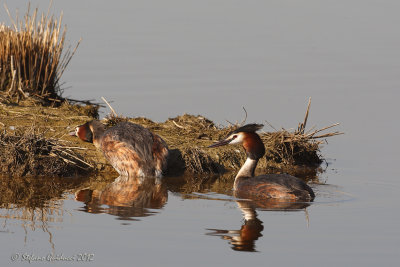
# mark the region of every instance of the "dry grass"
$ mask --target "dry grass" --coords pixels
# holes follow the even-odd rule
[[[274,163],[288,165],[296,165],[317,166],[322,162],[322,158],[319,154],[319,146],[324,143],[326,138],[342,134],[344,133],[338,131],[321,134],[324,131],[339,125],[338,123],[316,130],[313,129],[306,131],[306,127],[310,109],[311,99],[310,97],[303,122],[299,124],[297,130],[290,132],[283,128],[279,131],[262,134],[262,138],[266,146],[266,160]]]
[[[227,127],[218,127],[211,121],[201,116],[195,116],[186,114],[168,120],[162,123],[156,123],[142,118],[130,119],[133,122],[143,125],[164,138],[171,149],[179,151],[182,159],[185,170],[195,173],[220,173],[229,170],[236,170],[240,168],[244,162],[246,157],[244,151],[238,146],[227,146],[216,149],[211,149],[205,148],[214,141],[220,140],[226,137],[231,131],[240,126],[232,124]],[[310,110],[311,99],[310,98],[303,122],[299,124],[298,130],[290,131],[284,129],[271,132],[260,133],[266,148],[266,154],[265,159],[260,160],[259,165],[260,169],[274,169],[275,171],[290,172],[294,174],[310,173],[314,173],[316,168],[320,165],[323,159],[319,152],[320,145],[324,143],[326,138],[342,134],[338,131],[326,133],[321,133],[338,125],[336,124],[317,130],[312,130],[305,131]]]
[[[94,169],[94,166],[88,162],[79,154],[75,151],[81,149],[78,147],[70,146],[57,139],[45,138],[43,134],[37,133],[35,127],[33,126],[25,132],[14,132],[11,134],[5,131],[0,134],[0,172],[6,174],[17,176],[71,176],[88,173]]]
[[[0,89],[7,98],[18,103],[22,99],[26,99],[28,96],[42,98],[46,103],[59,102],[62,91],[60,87],[60,79],[78,46],[79,42],[72,51],[69,47],[63,54],[66,34],[66,27],[62,25],[62,13],[58,19],[48,14],[38,14],[38,8],[31,13],[29,4],[28,9],[22,21],[17,14],[14,18],[6,7],[6,9],[12,22],[12,27],[0,24]]]
[[[193,173],[218,173],[222,171],[223,171],[223,167],[221,166],[212,159],[205,151],[201,149],[196,147],[197,148],[187,148],[183,149],[182,153],[184,162],[185,162],[185,169]]]
[[[168,163],[168,175],[174,176],[186,173],[221,173],[238,170],[246,160],[246,155],[240,146],[224,146],[217,149],[207,148],[213,142],[224,138],[239,125],[230,125],[226,127],[217,126],[211,121],[203,117],[185,114],[159,123],[145,118],[127,118],[116,115],[115,111],[103,121],[110,127],[122,121],[130,121],[141,125],[164,138],[170,150],[170,155]],[[96,172],[117,175],[101,153],[92,144],[80,141],[77,137],[66,136],[68,132],[72,131],[74,127],[93,119],[97,109],[96,107],[64,104],[59,108],[45,107],[24,101],[26,106],[19,105],[15,106],[0,102],[0,129],[8,130],[9,135],[24,136],[34,124],[36,133],[41,133],[44,140],[40,141],[36,145],[51,141],[53,149],[59,147],[59,152],[63,151],[63,147],[74,147],[75,151],[82,155],[81,159],[93,166],[92,170]],[[317,130],[306,130],[309,111],[308,106],[305,118],[296,130],[290,131],[283,129],[272,132],[260,133],[266,148],[266,155],[258,164],[259,170],[265,172],[284,172],[298,176],[315,177],[318,167],[323,159],[319,151],[321,144],[325,142],[325,138],[341,134],[340,132],[322,133],[337,124]],[[19,139],[15,137],[8,137],[3,135],[3,142],[6,137],[9,149],[4,153],[0,152],[0,170],[7,171],[10,166],[21,166],[13,168],[17,174],[27,174],[40,173],[35,161],[41,161],[43,154],[49,153],[47,148],[35,150],[43,153],[24,154],[29,155],[28,160],[16,160],[16,150]],[[24,171],[26,162],[30,162],[28,168],[33,167],[36,171]],[[23,143],[26,145],[34,141],[23,136]],[[64,173],[59,175],[70,175],[72,171],[66,168]],[[9,128],[15,128],[20,131],[16,134]],[[70,165],[73,170],[78,166]],[[66,157],[62,153],[57,156]],[[13,158],[14,165],[9,162]],[[61,161],[72,160],[68,158]],[[10,151],[15,151],[9,156]]]
[[[180,157],[181,165],[183,165],[185,170],[194,173],[222,173],[228,170],[236,170],[240,168],[246,159],[246,155],[240,146],[227,146],[216,149],[208,149],[207,147],[214,141],[220,140],[226,137],[228,133],[240,125],[231,125],[227,127],[217,127],[212,122],[201,116],[195,116],[186,114],[168,120],[162,123],[156,123],[146,119],[140,118],[128,119],[135,123],[142,124],[165,139],[170,149],[181,152],[175,154],[171,159],[176,163],[175,155]],[[266,147],[266,152],[265,159],[260,160],[259,165],[260,169],[274,169],[274,171],[291,172],[294,174],[309,172],[308,168],[315,170],[321,163],[323,159],[319,152],[320,145],[324,143],[326,138],[341,134],[341,132],[333,132],[321,134],[321,132],[337,125],[337,124],[317,130],[311,131],[305,131],[306,118],[302,127],[295,131],[290,132],[284,129],[273,132],[259,133]]]

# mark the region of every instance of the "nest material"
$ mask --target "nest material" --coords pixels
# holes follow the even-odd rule
[[[227,127],[218,127],[211,121],[201,116],[197,116],[185,114],[184,115],[169,119],[162,123],[155,123],[151,121],[145,121],[141,118],[133,119],[129,119],[133,122],[141,124],[158,134],[166,140],[170,148],[180,151],[185,169],[193,173],[219,173],[229,170],[236,170],[240,168],[244,162],[246,158],[244,151],[238,146],[227,146],[216,149],[207,149],[206,147],[211,144],[211,140],[217,141],[222,139],[233,130],[241,126],[232,124]],[[260,160],[259,165],[262,169],[271,168],[278,169],[284,171],[288,171],[288,166],[294,167],[298,171],[303,172],[305,167],[315,168],[319,166],[323,159],[319,152],[320,145],[324,143],[326,138],[341,134],[341,132],[333,132],[321,134],[321,132],[339,125],[335,124],[318,130],[310,130],[306,131],[306,127],[310,109],[311,100],[310,98],[304,119],[295,131],[288,131],[284,129],[260,134],[266,148],[265,160]]]
[[[317,166],[322,163],[322,158],[319,152],[319,143],[310,141],[310,139],[304,138],[299,134],[291,133],[285,130],[281,130],[283,131],[268,133],[264,134],[262,137],[266,146],[266,160],[273,163],[289,165],[298,165]]]
[[[156,123],[138,118],[129,120],[133,122],[141,124],[155,132],[166,140],[170,149],[178,150],[186,170],[195,173],[219,173],[229,170],[236,170],[240,168],[245,160],[246,156],[242,148],[238,146],[227,146],[216,149],[207,149],[206,147],[211,144],[211,140],[217,141],[226,137],[226,135],[238,126],[232,125],[228,127],[219,128],[202,117],[184,114],[185,115],[170,119],[163,123]],[[260,133],[262,139],[266,148],[266,155],[264,160],[260,160],[259,167],[264,168],[273,167],[276,169],[287,170],[287,166],[299,166],[318,167],[322,161],[322,157],[319,152],[320,145],[324,142],[324,138],[337,135],[342,133],[336,132],[320,135],[316,135],[321,131],[337,125],[335,125],[311,132],[297,131],[290,132],[286,130],[282,130],[268,133]]]
[[[34,133],[34,128],[30,128],[32,129],[21,134],[16,133],[10,134],[4,131],[0,135],[0,173],[16,176],[70,176],[87,173],[93,170],[93,165],[85,161],[81,155],[74,151],[74,147],[69,147],[58,140],[45,138],[43,135]]]
[[[270,133],[265,133],[261,136],[266,146],[266,160],[275,163],[296,166],[300,165],[313,167],[318,166],[322,163],[322,157],[319,152],[320,145],[324,143],[326,138],[342,134],[341,132],[333,132],[322,134],[319,133],[338,125],[338,123],[316,130],[313,129],[306,131],[306,126],[309,114],[311,102],[311,98],[310,97],[303,123],[299,123],[297,130],[290,132],[284,129]]]
[[[97,108],[64,104],[59,108],[44,107],[33,103],[21,107],[0,102],[0,127],[3,131],[0,137],[0,172],[18,175],[50,175],[69,176],[77,173],[92,172],[106,173],[110,175],[116,175],[111,165],[107,163],[103,155],[92,144],[83,142],[79,138],[64,136],[75,127],[93,119],[92,115],[97,112]],[[142,117],[134,118],[127,118],[116,115],[115,110],[112,115],[107,116],[105,123],[110,127],[122,121],[128,121],[142,125],[165,140],[170,150],[167,175],[172,176],[181,175],[186,171],[190,173],[221,173],[238,170],[244,163],[246,155],[241,146],[225,146],[217,148],[206,148],[211,144],[226,137],[228,133],[240,126],[231,124],[227,127],[218,126],[204,117],[185,114],[159,123]],[[259,133],[264,142],[266,149],[266,156],[260,160],[258,166],[261,171],[268,169],[274,172],[288,172],[296,176],[298,171],[305,172],[306,168],[317,168],[323,159],[318,150],[326,138],[340,134],[340,132],[320,133],[337,125],[336,124],[317,130],[305,130],[309,110],[309,106],[304,120],[295,131],[277,130],[273,132]],[[17,128],[20,133],[13,133],[10,128]],[[31,130],[33,123],[36,130]]]
[[[103,121],[107,128],[110,127],[116,126],[118,124],[124,122],[128,122],[129,120],[129,119],[123,116],[111,114],[107,114]]]
[[[194,148],[188,148],[184,149],[182,153],[183,155],[183,159],[185,163],[185,169],[193,173],[220,173],[223,168],[216,162],[205,152],[201,149],[200,149],[196,147]]]

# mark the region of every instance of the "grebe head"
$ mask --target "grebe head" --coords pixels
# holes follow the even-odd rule
[[[100,132],[104,131],[104,127],[105,128],[103,124],[97,120],[94,120],[87,122],[84,124],[76,127],[74,132],[70,132],[70,135],[79,137],[82,140],[88,142],[93,143],[93,136],[95,132]]]
[[[224,139],[209,146],[209,148],[217,147],[230,144],[230,145],[237,144],[242,144],[246,152],[248,157],[252,159],[260,159],[265,153],[265,148],[260,136],[255,132],[261,129],[265,125],[259,124],[247,124],[237,129],[232,132]]]
[[[85,124],[77,126],[75,129],[75,131],[71,132],[70,133],[71,136],[76,136],[80,138],[81,140],[92,143],[93,141],[93,135],[92,131],[89,126],[90,122],[86,122]]]

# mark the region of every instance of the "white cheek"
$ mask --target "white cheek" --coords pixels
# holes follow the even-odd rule
[[[233,140],[228,144],[239,144],[240,142],[239,138],[237,138]]]
[[[241,135],[239,135],[228,144],[241,144],[243,141],[243,136]]]

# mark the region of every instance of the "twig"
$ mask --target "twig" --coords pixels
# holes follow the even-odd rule
[[[242,107],[245,113],[245,118],[244,119],[240,124],[241,127],[245,122],[247,119],[247,117],[248,115],[246,110],[245,107]]]
[[[312,137],[317,133],[328,129],[339,125],[339,123],[335,123],[335,124],[328,126],[318,130],[316,130],[313,132],[306,135],[306,136],[311,138]]]
[[[303,123],[300,124],[298,128],[298,132],[302,134],[304,133],[306,125],[308,119],[309,113],[311,102],[311,96],[309,99],[307,108]]]
[[[318,139],[323,138],[330,137],[338,135],[341,135],[345,133],[343,132],[334,132],[330,133],[324,134],[318,136],[314,136],[309,139]]]
[[[84,167],[80,166],[74,162],[65,158],[60,155],[56,155],[55,153],[52,153],[49,155],[58,156],[64,161],[67,163],[73,164],[74,165],[81,169],[86,170]]]
[[[4,2],[4,7],[9,17],[9,18],[11,21],[13,25],[16,32],[18,32],[18,29],[17,24],[12,17],[10,12],[6,4]]]
[[[7,92],[11,97],[11,93],[15,85],[15,81],[16,71],[14,68],[14,58],[15,57],[11,56],[11,68],[12,78],[9,90]]]
[[[95,167],[90,164],[80,159],[72,154],[67,152],[63,150],[60,150],[60,152],[61,152],[68,155],[77,160],[87,165],[88,166],[92,167],[93,168]]]
[[[308,135],[314,130],[316,126],[314,126],[316,125],[312,126],[309,130],[304,133],[307,135]]]
[[[104,97],[101,97],[101,98],[107,105],[108,106],[115,117],[118,117],[117,113],[115,111],[112,107]]]
[[[178,127],[179,128],[184,129],[186,128],[178,124],[173,120],[171,121],[175,124],[174,125]]]
[[[225,121],[227,122],[232,126],[236,126],[238,124],[235,124],[227,120]]]
[[[71,146],[72,147],[66,146],[59,146],[60,148],[67,149],[73,149],[84,150],[88,150],[88,148],[81,147],[77,147]]]
[[[265,121],[271,128],[277,132],[278,131],[272,124],[265,120]]]

